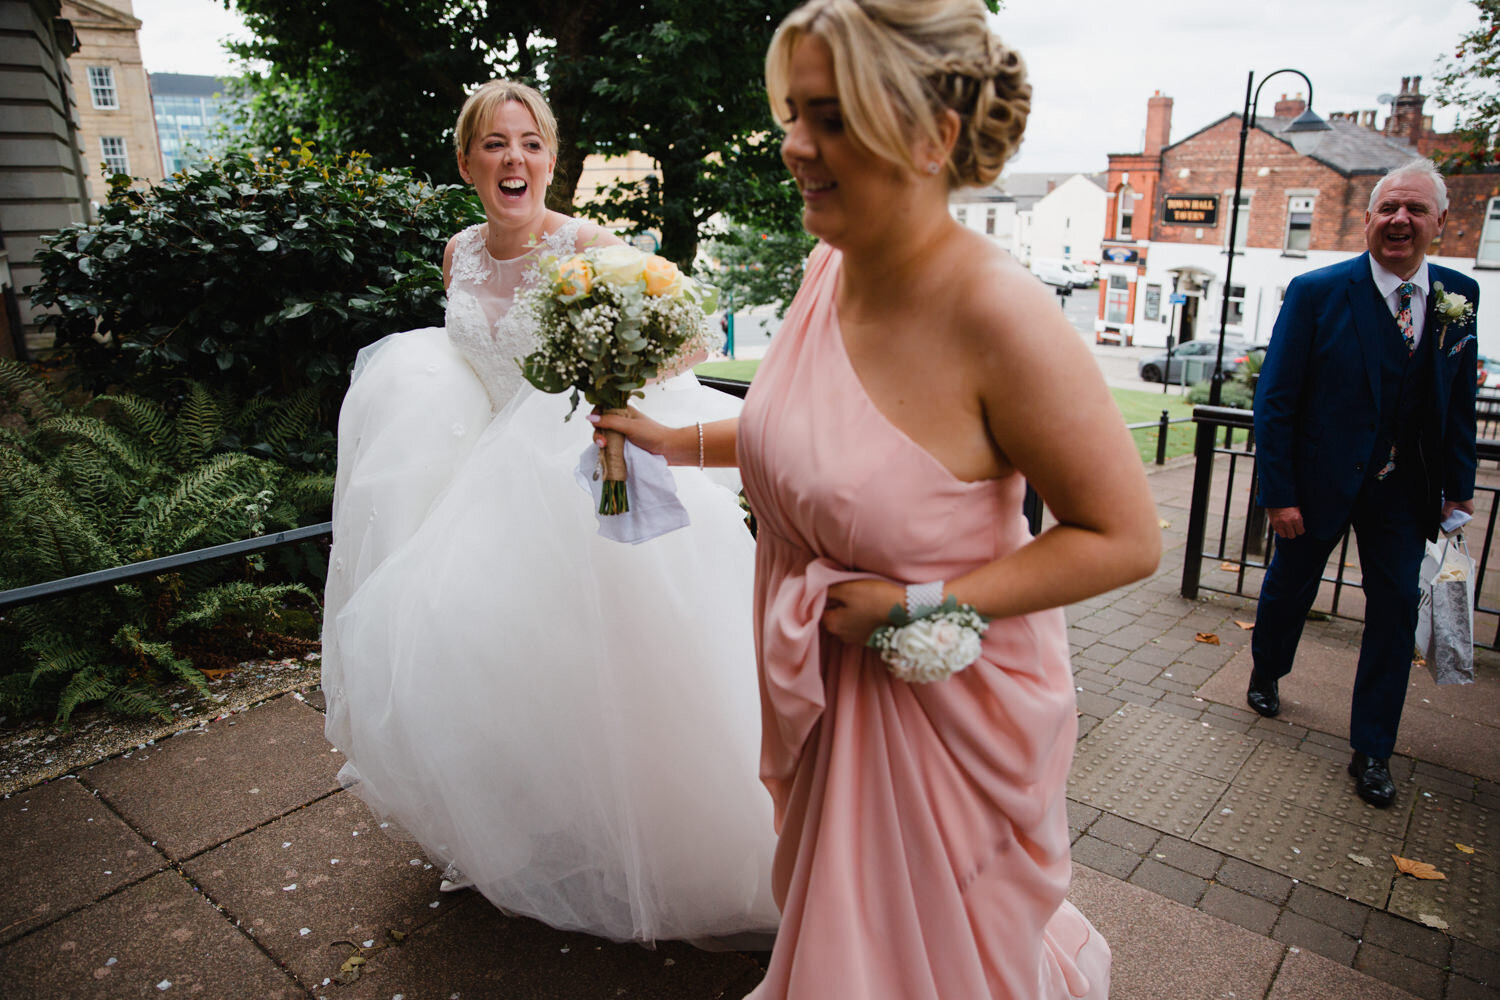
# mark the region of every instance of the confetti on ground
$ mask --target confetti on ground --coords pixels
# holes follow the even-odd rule
[[[1223,571],[1234,572],[1238,570],[1238,565],[1232,562],[1224,561],[1217,568]]]
[[[1220,645],[1220,639],[1216,634],[1212,633],[1201,632],[1195,634],[1195,641],[1202,643],[1216,645]]]
[[[1436,869],[1432,864],[1402,857],[1393,854],[1392,857],[1397,867],[1403,874],[1407,874],[1419,879],[1430,880],[1446,880],[1446,875]]]

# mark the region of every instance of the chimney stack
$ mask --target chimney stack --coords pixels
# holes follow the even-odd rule
[[[1420,93],[1421,76],[1402,77],[1400,91],[1393,101],[1390,115],[1387,117],[1383,131],[1385,135],[1417,145],[1423,134],[1425,121],[1424,108],[1426,96]]]
[[[1162,95],[1158,89],[1148,101],[1144,149],[1144,155],[1148,157],[1157,156],[1165,146],[1170,143],[1170,135],[1173,98]]]
[[[1274,118],[1294,118],[1301,114],[1306,108],[1306,103],[1299,91],[1295,96],[1289,99],[1284,93],[1276,103],[1274,110]]]

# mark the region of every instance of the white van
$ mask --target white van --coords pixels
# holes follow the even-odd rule
[[[1030,267],[1031,272],[1046,284],[1061,287],[1087,287],[1093,284],[1094,277],[1083,266],[1060,260],[1044,258],[1033,260]]]

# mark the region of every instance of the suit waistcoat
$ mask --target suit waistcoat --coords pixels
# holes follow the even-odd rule
[[[1409,354],[1395,318],[1382,300],[1381,306],[1382,326],[1377,430],[1375,448],[1366,467],[1371,476],[1386,464],[1393,442],[1397,448],[1396,473],[1405,479],[1419,473],[1418,450],[1419,432],[1429,394],[1433,331],[1427,328],[1415,352]]]

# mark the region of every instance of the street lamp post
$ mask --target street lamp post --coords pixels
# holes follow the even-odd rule
[[[1259,86],[1254,86],[1254,71],[1248,73],[1245,106],[1240,133],[1233,202],[1231,208],[1229,239],[1223,288],[1221,292],[1221,310],[1215,366],[1211,378],[1209,405],[1220,405],[1223,380],[1223,357],[1234,259],[1236,254],[1237,232],[1248,132],[1253,122],[1261,87],[1273,77],[1282,73],[1293,73],[1301,77],[1307,85],[1308,98],[1305,110],[1283,130],[1283,134],[1290,135],[1292,144],[1298,153],[1308,153],[1312,145],[1307,141],[1318,133],[1330,131],[1332,126],[1313,112],[1313,87],[1307,76],[1299,70],[1283,67],[1262,78]]]

